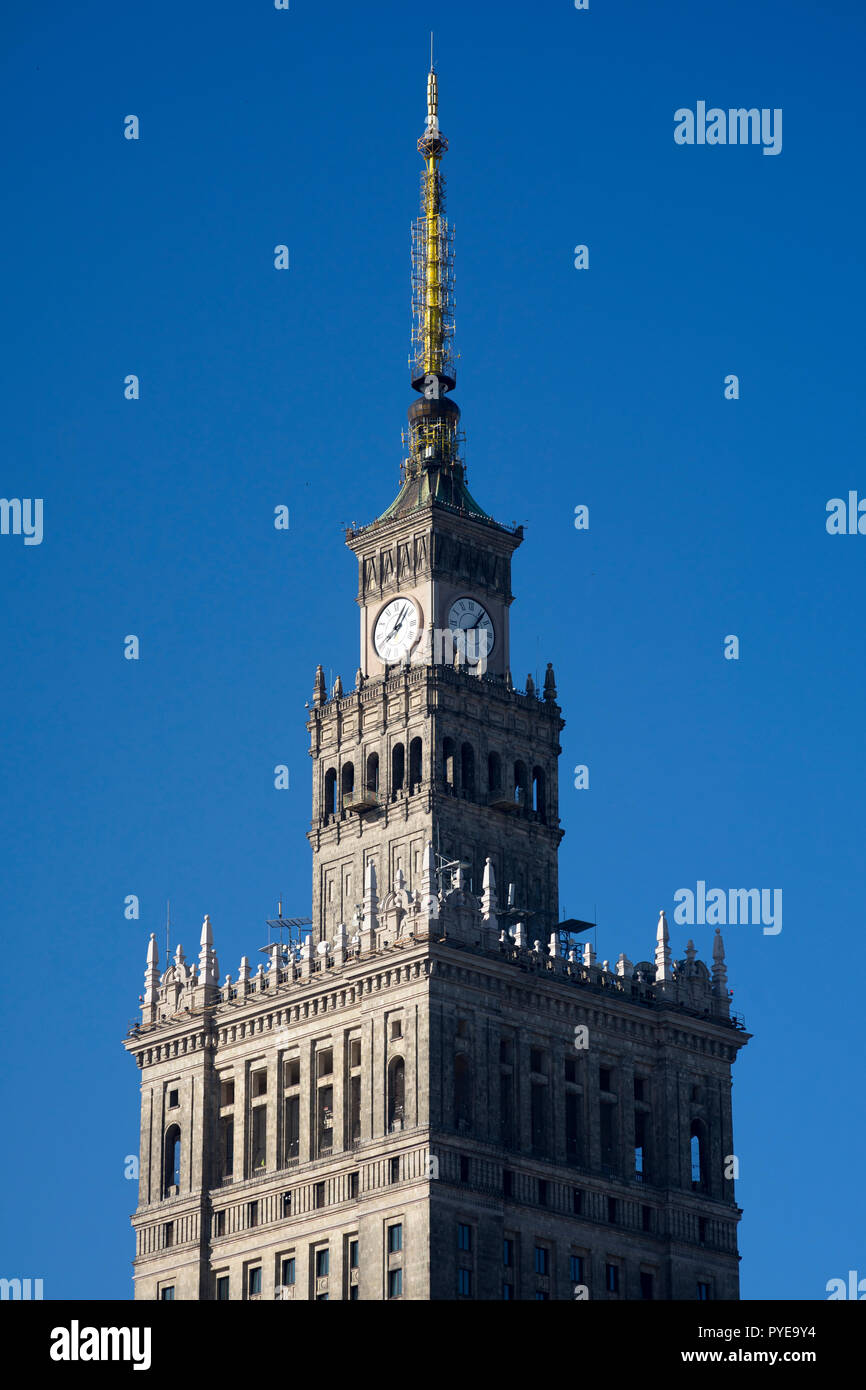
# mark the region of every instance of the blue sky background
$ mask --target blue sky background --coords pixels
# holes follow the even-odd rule
[[[395,496],[408,390],[409,224],[416,211],[430,18],[416,4],[294,0],[287,14],[260,3],[47,4],[7,8],[0,98],[5,150],[2,496],[44,498],[44,544],[0,536],[4,1043],[3,1276],[44,1277],[46,1297],[130,1297],[135,1191],[122,1169],[138,1141],[138,1075],[119,1043],[137,1009],[149,931],[162,931],[166,899],[189,957],[209,911],[223,975],[263,944],[278,895],[297,914],[310,908],[310,770],[304,721],[316,661],[351,682],[358,660],[356,573],[341,527],[370,520]],[[561,901],[568,916],[599,917],[598,955],[650,956],[658,908],[686,885],[782,888],[782,934],[744,925],[726,930],[730,986],[754,1038],[733,1069],[744,1298],[824,1298],[827,1279],[866,1269],[863,1214],[862,1001],[865,538],[826,535],[826,500],[866,486],[863,458],[863,9],[858,2],[612,3],[438,3],[435,8],[450,217],[456,226],[459,383],[471,491],[496,518],[528,527],[515,561],[512,643],[516,679],[554,662],[566,721],[561,771]],[[673,112],[697,103],[783,108],[783,152],[674,145]],[[290,765],[291,791],[273,789],[274,764]],[[141,661],[123,660],[125,634],[140,635]],[[573,790],[571,768],[589,764],[590,790]],[[574,244],[590,245],[590,271],[573,269]],[[740,661],[722,659],[725,634],[741,637]],[[271,527],[277,503],[291,507],[289,533]],[[141,400],[124,401],[123,378],[141,376]],[[290,246],[291,270],[273,269],[273,246]],[[590,505],[590,531],[574,531],[575,504]],[[728,372],[740,375],[740,401],[722,398]],[[140,141],[122,138],[126,114],[140,116]],[[123,919],[128,893],[140,895],[141,921]],[[700,955],[709,955],[712,928],[693,928]]]

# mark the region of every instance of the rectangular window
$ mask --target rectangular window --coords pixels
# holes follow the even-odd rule
[[[502,1296],[503,1300],[514,1300],[514,1288],[512,1284],[505,1282],[502,1287]]]
[[[698,1218],[698,1235],[699,1243],[704,1244],[706,1240],[707,1228],[707,1223],[705,1218]]]
[[[298,1158],[299,1152],[300,1108],[300,1101],[298,1096],[286,1098],[284,1107],[285,1127],[285,1162]]]
[[[332,1153],[333,1139],[333,1088],[329,1085],[318,1087],[317,1094],[318,1117],[317,1122],[317,1155],[326,1155]]]
[[[565,1098],[566,1150],[567,1157],[574,1160],[579,1154],[579,1102],[580,1098],[577,1092],[567,1091]]]
[[[216,1301],[230,1301],[230,1279],[228,1275],[222,1275],[217,1277],[216,1282]]]
[[[599,1068],[599,1087],[601,1091],[607,1093],[611,1091],[611,1078],[612,1076],[611,1069],[606,1067]]]
[[[282,1201],[282,1214],[284,1218],[289,1217],[292,1212],[292,1195],[291,1191],[283,1192]]]
[[[285,1087],[291,1087],[300,1085],[300,1058],[288,1058],[285,1063]]]
[[[176,1108],[179,1104],[179,1093],[177,1089],[169,1091],[168,1104],[168,1108]]]
[[[697,1300],[704,1301],[710,1300],[711,1296],[710,1287],[709,1283],[705,1282],[698,1282],[697,1287]]]
[[[254,1108],[252,1112],[252,1176],[265,1171],[266,1163],[267,1129],[267,1105],[261,1105]]]
[[[315,1266],[316,1278],[324,1278],[328,1276],[329,1272],[329,1248],[325,1247],[317,1250],[315,1254]]]
[[[294,1285],[296,1277],[296,1268],[295,1257],[284,1257],[281,1263],[281,1284],[285,1286]]]
[[[222,1237],[225,1233],[225,1220],[226,1216],[225,1209],[213,1211],[213,1237]]]
[[[537,1073],[544,1073],[544,1054],[541,1048],[530,1048],[530,1071]]]
[[[506,1147],[512,1147],[514,1140],[513,1107],[513,1077],[511,1071],[502,1071],[500,1075],[500,1133],[501,1143]]]
[[[575,1059],[566,1059],[564,1064],[565,1080],[568,1083],[576,1083],[577,1079],[577,1064]]]
[[[463,1183],[469,1183],[469,1159],[467,1156],[461,1155],[459,1160],[460,1164],[460,1181]]]
[[[319,1182],[314,1184],[313,1193],[313,1203],[315,1210],[324,1207],[325,1203],[325,1182]]]
[[[164,1225],[164,1238],[163,1242],[164,1248],[171,1248],[174,1244],[174,1222],[169,1222]]]
[[[250,1296],[261,1294],[262,1288],[262,1271],[261,1266],[248,1269],[248,1293]]]
[[[504,1168],[503,1173],[503,1196],[506,1198],[511,1198],[513,1194],[513,1171]]]
[[[361,1079],[360,1074],[350,1077],[349,1100],[349,1118],[350,1140],[354,1143],[359,1141],[361,1137]]]
[[[392,1040],[402,1038],[402,1021],[399,1019],[395,1019],[391,1021],[391,1036]]]
[[[220,1119],[220,1160],[221,1170],[220,1175],[222,1179],[228,1179],[233,1177],[234,1159],[234,1120],[231,1116]]]
[[[609,1263],[606,1266],[606,1288],[609,1293],[619,1293],[619,1266]]]
[[[641,1271],[640,1276],[641,1298],[645,1300],[652,1300],[654,1297],[654,1281],[652,1272]]]
[[[634,1099],[638,1101],[642,1102],[646,1099],[645,1093],[646,1083],[643,1078],[634,1077]]]
[[[160,1297],[161,1301],[174,1301],[175,1297],[175,1290],[174,1286],[164,1286],[160,1292]]]
[[[316,1054],[317,1072],[317,1077],[322,1078],[331,1075],[333,1071],[333,1052],[331,1048],[321,1050]]]
[[[471,1251],[472,1246],[471,1242],[472,1232],[471,1228],[468,1224],[458,1223],[457,1232],[457,1249],[465,1251]]]
[[[359,1195],[359,1171],[353,1171],[348,1174],[348,1197],[351,1201],[357,1199]]]
[[[617,1203],[616,1199],[612,1197],[608,1197],[607,1202],[607,1216],[608,1222],[615,1224],[617,1220]]]
[[[549,1249],[545,1247],[536,1246],[534,1254],[534,1266],[536,1274],[545,1275],[549,1274]]]
[[[599,1107],[600,1121],[601,1156],[603,1165],[610,1170],[615,1169],[615,1127],[614,1104],[602,1102]]]
[[[466,1269],[458,1269],[458,1284],[457,1289],[459,1297],[467,1297],[471,1296],[471,1283],[472,1275],[470,1270]]]
[[[531,1087],[531,1131],[532,1149],[535,1154],[542,1154],[546,1152],[546,1114],[547,1086],[534,1083]]]
[[[247,1228],[255,1227],[258,1225],[259,1205],[258,1201],[252,1201],[247,1203]]]
[[[642,1206],[642,1229],[646,1232],[651,1232],[652,1228],[652,1208],[648,1206]]]
[[[359,1240],[349,1240],[348,1251],[348,1261],[350,1270],[359,1268]]]
[[[510,1039],[502,1038],[500,1041],[500,1062],[509,1066],[512,1061],[512,1043]]]
[[[581,1189],[572,1188],[572,1210],[574,1215],[581,1215],[583,1206],[583,1194]]]
[[[571,1282],[578,1284],[583,1283],[583,1271],[584,1261],[582,1256],[573,1254],[569,1258],[569,1275]]]
[[[388,1237],[387,1244],[388,1252],[392,1254],[402,1250],[402,1224],[396,1224],[388,1227]]]
[[[400,1179],[400,1161],[399,1156],[391,1158],[389,1167],[390,1175],[390,1183],[398,1183]]]
[[[546,1180],[539,1179],[538,1184],[538,1203],[542,1206],[546,1206],[548,1197],[548,1185]]]
[[[267,1094],[267,1073],[265,1069],[252,1073],[252,1094],[253,1098],[264,1096]]]
[[[396,1268],[388,1271],[388,1299],[394,1299],[402,1296],[402,1274],[403,1272],[401,1268]]]
[[[513,1268],[514,1264],[515,1245],[513,1238],[505,1238],[503,1242],[503,1263],[506,1267]]]
[[[221,1080],[220,1087],[220,1106],[226,1106],[233,1105],[235,1096],[235,1084],[233,1079]]]
[[[361,1039],[351,1039],[349,1046],[349,1063],[351,1068],[359,1067],[361,1064]]]

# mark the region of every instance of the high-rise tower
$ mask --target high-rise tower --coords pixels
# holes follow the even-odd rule
[[[558,818],[557,762],[562,724],[551,666],[544,681],[543,699],[514,689],[510,669],[511,559],[523,532],[495,522],[470,495],[460,454],[460,412],[451,394],[456,383],[453,343],[453,237],[444,214],[444,180],[440,165],[448,144],[439,127],[437,75],[430,70],[426,126],[417,146],[424,160],[420,214],[412,228],[413,328],[410,379],[417,396],[411,406],[399,495],[375,522],[346,536],[357,558],[361,661],[351,693],[340,683],[329,701],[319,671],[310,723],[314,764],[313,825],[310,836],[314,851],[313,919],[318,940],[326,939],[340,921],[351,922],[368,864],[374,865],[377,882],[390,885],[401,871],[409,889],[420,888],[425,844],[431,842],[439,862],[460,862],[465,887],[480,893],[483,866],[489,856],[498,883],[513,885],[515,906],[532,909],[535,929],[546,936],[558,919],[557,847],[562,836]]]
[[[515,689],[510,670],[511,557],[523,534],[488,517],[468,491],[462,460],[453,353],[452,240],[445,219],[436,73],[428,76],[421,214],[413,227],[414,323],[407,453],[398,497],[376,521],[346,536],[359,564],[360,661],[353,689],[327,688],[319,666],[308,726],[313,767],[313,913],[310,933],[279,915],[265,964],[220,982],[210,921],[204,918],[198,965],[188,966],[181,947],[162,973],[153,936],[148,951],[142,1021],[124,1041],[141,1069],[142,1105],[136,1270],[136,1298],[352,1300],[735,1298],[738,1293],[730,1067],[748,1035],[730,1012],[722,936],[714,935],[711,970],[688,941],[682,960],[673,958],[665,914],[659,914],[652,960],[604,962],[557,917],[559,706],[551,665],[540,689]]]

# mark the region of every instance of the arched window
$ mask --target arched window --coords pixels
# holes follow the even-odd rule
[[[172,1189],[179,1188],[181,1179],[181,1134],[178,1125],[173,1125],[166,1131],[164,1149],[164,1196],[172,1195]]]
[[[405,752],[403,743],[398,743],[392,748],[391,767],[391,790],[392,794],[403,790],[405,778]]]
[[[521,760],[514,763],[513,788],[513,798],[520,806],[525,808],[527,805],[527,771],[526,766]]]
[[[699,1120],[694,1120],[691,1125],[690,1155],[691,1159],[691,1180],[693,1188],[705,1189],[707,1174],[707,1154],[706,1131],[703,1122]]]
[[[464,793],[471,797],[475,796],[475,756],[473,746],[468,743],[463,743],[461,749],[461,783]]]
[[[543,769],[537,766],[533,768],[532,793],[532,808],[537,814],[540,821],[546,822],[545,776]]]
[[[455,1055],[454,1068],[454,1127],[459,1132],[468,1132],[472,1122],[472,1096],[471,1063],[467,1053],[460,1052]]]
[[[403,1127],[404,1119],[405,1074],[405,1065],[402,1057],[394,1057],[390,1064],[388,1071],[388,1128],[389,1132]]]
[[[324,812],[325,816],[333,816],[336,812],[336,770],[332,768],[326,771],[325,778]]]
[[[409,750],[409,779],[410,789],[418,786],[423,779],[423,743],[420,737],[411,739]]]
[[[490,794],[496,794],[501,792],[502,780],[501,758],[497,752],[490,752],[488,755],[488,787]]]
[[[366,765],[366,790],[368,793],[377,794],[379,789],[379,758],[378,753],[373,752],[368,755]]]
[[[456,747],[454,741],[449,738],[444,738],[442,749],[443,767],[443,775],[446,786],[453,789],[455,785],[455,763]]]
[[[349,762],[343,764],[341,776],[341,790],[343,798],[351,797],[354,791],[354,768],[353,763]]]

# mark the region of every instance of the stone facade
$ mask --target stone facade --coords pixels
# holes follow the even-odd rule
[[[409,412],[413,449],[398,498],[378,520],[345,538],[358,563],[359,665],[352,689],[339,676],[329,692],[319,666],[307,725],[312,763],[312,925],[308,938],[283,934],[254,975],[245,956],[236,977],[220,981],[210,922],[205,917],[197,965],[188,966],[181,948],[161,971],[154,937],[148,951],[142,1019],[124,1041],[141,1072],[141,1133],[135,1269],[136,1299],[730,1299],[739,1296],[730,1067],[748,1035],[730,1012],[722,939],[716,935],[711,968],[697,960],[693,943],[674,961],[662,913],[651,961],[603,963],[558,917],[560,711],[553,669],[515,689],[510,660],[511,560],[524,535],[487,517],[467,490],[441,340],[433,358],[411,383],[421,395]],[[430,202],[422,230],[430,276],[441,268],[438,99],[431,73],[425,137]],[[440,297],[426,309],[424,347],[444,332]]]

